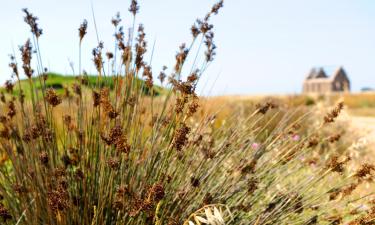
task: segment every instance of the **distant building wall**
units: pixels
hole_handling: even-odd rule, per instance
[[[341,67],[330,77],[327,76],[322,68],[319,69],[312,69],[306,78],[303,84],[303,93],[308,94],[326,94],[340,92],[350,92],[350,82],[345,71]]]

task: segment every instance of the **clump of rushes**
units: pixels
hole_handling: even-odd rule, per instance
[[[334,224],[351,220],[353,224],[364,224],[360,221],[372,221],[375,210],[360,211],[357,215],[350,214],[365,197],[354,198],[355,191],[362,185],[372,181],[375,166],[366,163],[352,172],[349,166],[351,157],[330,150],[327,157],[320,157],[318,148],[322,145],[332,146],[340,139],[339,132],[332,132],[330,136],[322,136],[319,130],[327,127],[335,121],[344,105],[339,105],[324,117],[324,127],[309,123],[312,127],[306,133],[301,132],[301,124],[307,117],[304,112],[291,112],[271,101],[266,101],[250,111],[234,107],[223,123],[217,119],[218,112],[211,113],[200,100],[196,92],[196,87],[202,74],[214,59],[216,48],[214,41],[214,29],[209,20],[223,7],[223,0],[212,7],[203,19],[198,19],[191,29],[192,40],[190,45],[182,44],[177,52],[169,78],[165,66],[159,76],[163,89],[161,96],[157,96],[155,90],[161,88],[154,80],[151,65],[146,62],[147,46],[144,26],[135,24],[130,31],[137,27],[137,36],[126,35],[121,26],[119,14],[111,21],[115,28],[115,49],[105,49],[102,42],[93,51],[93,61],[98,73],[96,85],[89,85],[88,76],[79,71],[79,80],[71,87],[65,86],[65,99],[53,89],[46,89],[42,99],[37,92],[30,98],[22,94],[23,86],[9,80],[6,85],[7,94],[1,94],[0,127],[0,149],[2,157],[0,163],[0,221],[6,224],[158,224],[202,224],[210,220],[220,224]],[[31,41],[27,41],[21,48],[22,67],[31,87],[34,87]],[[38,38],[42,33],[36,22],[37,18],[25,10],[26,16],[25,21],[30,25],[33,36]],[[87,23],[85,20],[79,28],[79,49],[86,34]],[[185,72],[189,56],[195,59],[201,57],[205,59],[199,66],[194,59],[189,72]],[[16,58],[12,56],[10,66],[13,75],[19,80]],[[134,18],[140,9],[137,1],[133,0],[129,9]],[[191,49],[195,44],[204,44],[206,50],[199,51],[193,56]],[[110,61],[113,66],[104,77],[103,65]],[[45,72],[34,75],[45,80]],[[16,101],[16,94],[22,96],[23,101]]]

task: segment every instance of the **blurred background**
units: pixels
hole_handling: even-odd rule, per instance
[[[375,88],[375,14],[375,2],[371,0],[352,1],[348,0],[326,0],[303,1],[294,0],[274,1],[237,0],[225,2],[225,6],[219,16],[213,18],[216,42],[218,47],[216,59],[206,73],[206,81],[201,82],[200,91],[207,95],[292,94],[301,92],[304,79],[313,67],[322,67],[330,71],[342,66],[345,70],[351,82],[351,91],[358,92],[363,88]],[[90,73],[96,72],[91,59],[91,51],[97,44],[92,9],[95,15],[99,39],[103,41],[106,50],[113,51],[113,35],[114,29],[110,21],[118,11],[122,16],[122,26],[127,27],[133,22],[127,10],[130,1],[109,0],[105,1],[93,0],[67,1],[49,0],[17,0],[8,5],[5,0],[1,0],[3,4],[0,9],[0,82],[4,83],[10,74],[8,54],[14,51],[19,55],[18,46],[24,43],[29,36],[27,25],[23,21],[23,13],[21,9],[26,7],[40,19],[39,23],[44,33],[40,41],[41,50],[45,65],[51,71],[63,74],[73,74],[70,61],[78,71],[78,28],[83,19],[88,19],[88,34],[83,45],[83,68]],[[191,40],[190,27],[198,16],[203,15],[215,1],[211,0],[193,0],[187,1],[165,0],[145,0],[140,2],[141,8],[136,22],[144,24],[149,47],[154,45],[154,52],[151,64],[155,74],[159,72],[163,65],[173,65],[175,54],[180,44]],[[152,54],[149,50],[148,57]]]

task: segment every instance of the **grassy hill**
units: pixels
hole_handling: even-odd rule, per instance
[[[73,84],[78,82],[77,77],[70,75],[63,75],[55,73],[48,73],[48,78],[46,81],[46,88],[53,88],[61,95],[64,91],[64,87],[72,87]],[[114,81],[113,77],[102,77],[101,83],[107,87],[114,88]],[[92,87],[96,86],[98,77],[93,75],[86,76],[87,86]],[[30,94],[30,86],[28,80],[24,79],[25,80],[21,80],[21,86],[25,93],[27,98]],[[165,89],[159,86],[154,85],[154,95],[160,95]],[[33,78],[34,84],[36,89],[41,89],[41,85],[39,79],[40,78]],[[19,92],[18,84],[15,84],[14,93],[16,96]],[[144,87],[145,94],[149,94],[150,92],[148,88]],[[0,91],[6,92],[4,86],[0,87]],[[137,82],[144,83],[140,78]]]

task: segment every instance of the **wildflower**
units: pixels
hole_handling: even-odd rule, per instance
[[[292,134],[292,140],[295,141],[299,141],[300,140],[300,136],[298,134],[294,134],[293,136]]]
[[[35,38],[39,38],[42,33],[42,29],[40,29],[37,22],[38,18],[34,16],[30,13],[29,12],[27,8],[22,9],[22,11],[27,15],[24,17],[24,21],[30,26],[31,30],[31,32],[37,37]]]
[[[53,107],[55,107],[61,103],[62,101],[61,97],[59,97],[56,93],[54,89],[50,88],[51,89],[47,89],[45,99],[46,97],[46,101]]]
[[[86,19],[85,19],[80,26],[81,27],[77,30],[79,30],[79,35],[80,41],[81,43],[83,39],[87,32],[87,27],[88,23]]]
[[[251,148],[254,150],[258,150],[260,148],[260,144],[255,142],[251,144]]]

